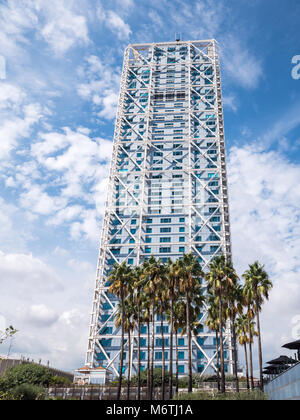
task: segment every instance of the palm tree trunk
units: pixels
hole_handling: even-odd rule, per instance
[[[221,393],[225,393],[226,390],[225,385],[225,375],[224,360],[223,331],[223,314],[222,295],[222,290],[220,290],[219,297],[219,322],[220,320],[219,326],[220,344],[220,348],[221,368]]]
[[[147,324],[147,345],[148,349],[147,366],[147,399],[150,399],[150,359],[151,355],[150,348],[150,323],[148,319]]]
[[[139,401],[141,398],[141,371],[140,373],[141,367],[141,344],[140,339],[141,341],[140,334],[141,336],[140,328],[141,330],[140,313],[140,301],[138,300],[137,308],[138,324],[137,329],[138,327],[138,397],[137,397]]]
[[[251,389],[254,389],[254,384],[253,371],[253,367],[252,348],[252,343],[253,339],[251,325],[250,311],[250,307],[248,307],[248,320],[249,338],[249,354],[250,372],[250,377]]]
[[[247,345],[246,340],[244,344],[245,359],[246,373],[247,387],[248,391],[250,388],[249,375],[248,358],[247,349]]]
[[[187,329],[188,347],[188,392],[191,393],[192,391],[192,358],[191,337],[190,316],[190,302],[189,291],[187,288],[186,295],[186,305],[187,303],[186,312],[186,325]]]
[[[130,327],[128,330],[128,366],[127,389],[127,400],[131,399],[130,398],[130,388],[131,370],[131,353],[132,349],[131,342],[131,336]]]
[[[175,331],[176,347],[176,383],[175,381],[176,389],[176,395],[178,392],[179,382],[178,378],[179,374],[178,368],[179,364],[178,353],[178,333],[176,329]]]
[[[161,329],[162,347],[162,380],[161,395],[161,399],[164,400],[165,398],[165,349],[164,340],[163,321],[163,314],[161,314]]]
[[[170,330],[170,351],[169,370],[169,399],[172,400],[173,396],[173,338],[174,318],[174,309],[173,300],[171,300],[171,311]]]
[[[151,369],[150,376],[150,400],[152,400],[153,396],[153,380],[154,362],[154,356],[155,338],[155,317],[154,300],[152,303],[152,334],[151,353],[151,362],[150,371]]]
[[[123,367],[124,359],[124,335],[125,331],[124,318],[124,299],[122,295],[121,299],[122,311],[121,331],[121,346],[120,363],[120,367],[119,378],[117,394],[117,400],[120,400],[122,384]]]
[[[238,368],[238,360],[237,341],[237,337],[235,323],[235,315],[233,312],[232,319],[232,326],[233,340],[233,344],[234,362],[234,371],[236,386],[236,392],[239,393],[240,391],[239,387]]]
[[[216,337],[217,353],[217,377],[218,391],[220,391],[220,369],[219,346],[219,337],[218,330],[216,330]]]
[[[257,319],[258,338],[258,344],[259,358],[260,376],[260,388],[262,392],[264,391],[263,376],[263,370],[262,355],[262,351],[261,334],[260,323],[259,310],[257,309],[256,311]],[[256,309],[257,307],[258,308],[258,304],[256,304]]]

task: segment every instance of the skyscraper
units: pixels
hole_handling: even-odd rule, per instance
[[[231,250],[222,102],[218,43],[214,40],[180,42],[129,45],[125,52],[109,182],[109,187],[103,226],[87,353],[86,364],[91,367],[101,366],[109,368],[117,376],[119,372],[120,330],[116,329],[114,317],[117,301],[107,290],[107,277],[114,264],[124,261],[133,266],[141,263],[152,255],[160,258],[163,262],[180,258],[182,254],[192,252],[199,260],[204,270],[215,256],[223,254],[231,258]],[[193,340],[193,371],[207,374],[216,371],[216,335],[204,327]],[[179,352],[179,375],[187,375],[187,340],[185,336],[178,338]],[[131,362],[133,376],[137,370],[137,333],[132,339],[134,348],[132,359],[128,361],[128,348],[125,344],[125,372]],[[226,371],[232,372],[231,336],[229,330],[225,335],[225,345]],[[142,326],[142,370],[147,367],[147,327]],[[158,334],[155,351],[155,367],[160,367],[162,362],[162,346]],[[171,357],[168,346],[169,328],[166,322],[164,328],[166,343],[166,358]],[[206,314],[205,307],[200,318],[204,324]],[[159,333],[161,322],[157,320],[156,332]]]

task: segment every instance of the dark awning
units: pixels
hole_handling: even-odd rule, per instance
[[[300,348],[300,340],[298,340],[284,345],[281,347],[286,348],[292,350],[299,350]]]
[[[279,358],[272,360],[268,362],[267,363],[267,364],[276,365],[286,365],[298,363],[297,361],[286,356],[280,356]]]
[[[267,374],[276,374],[288,369],[289,369],[289,366],[285,365],[272,365],[264,368],[264,373]]]

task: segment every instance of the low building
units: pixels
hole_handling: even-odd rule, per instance
[[[107,369],[103,367],[91,368],[85,366],[75,371],[76,373],[74,379],[74,383],[78,385],[105,385],[109,383],[112,379],[112,372]]]

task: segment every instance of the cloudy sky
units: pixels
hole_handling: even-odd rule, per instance
[[[234,261],[240,275],[256,259],[265,264],[275,286],[263,315],[265,359],[277,356],[284,341],[300,333],[300,187],[300,79],[292,78],[293,56],[300,55],[299,0],[287,0],[121,0],[0,0],[0,318],[20,330],[12,344],[11,354],[50,361],[52,365],[69,370],[79,367],[84,361],[100,234],[123,52],[128,43],[174,41],[174,32],[181,32],[184,40],[217,38],[222,50],[222,70]],[[0,353],[7,354],[8,346],[1,346]]]

